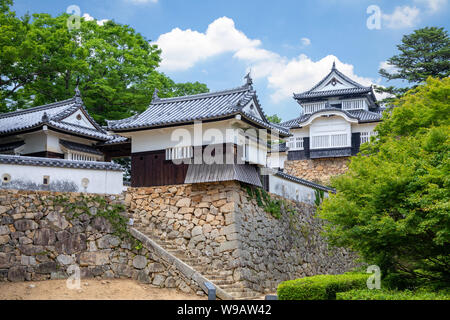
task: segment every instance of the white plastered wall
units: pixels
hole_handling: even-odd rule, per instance
[[[316,189],[282,178],[278,176],[273,175],[269,175],[269,192],[295,201],[308,203],[312,204],[315,202],[316,194]],[[325,197],[327,197],[329,193],[325,192]]]
[[[50,188],[60,188],[52,191],[83,192],[101,194],[120,194],[123,189],[123,173],[120,171],[84,169],[53,167],[48,167],[27,165],[7,164],[0,164],[0,177],[7,174],[12,178],[8,184],[2,183],[0,188],[27,189],[31,187],[32,191],[36,187],[42,190],[46,189],[42,187],[44,176],[49,176]],[[86,189],[82,184],[83,179],[87,179],[88,183]]]

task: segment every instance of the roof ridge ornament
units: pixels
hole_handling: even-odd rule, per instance
[[[75,101],[77,105],[82,105],[83,103],[81,97],[81,95],[78,84],[75,89]]]
[[[156,88],[155,87],[152,99],[152,103],[153,101],[157,101],[160,100],[159,95],[158,97],[159,90]]]
[[[336,65],[335,61],[333,61],[332,70],[336,70]]]
[[[43,122],[45,123],[49,121],[49,118],[46,112],[44,112],[42,116],[42,120],[41,118],[42,122]]]
[[[252,86],[253,82],[253,80],[251,76],[251,69],[245,77],[244,77],[246,80],[246,85],[248,86]]]

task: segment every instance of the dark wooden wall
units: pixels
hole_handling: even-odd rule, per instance
[[[132,154],[131,185],[133,187],[145,187],[182,184],[184,183],[188,168],[188,164],[175,165],[172,161],[165,160],[165,150],[161,150],[157,151],[140,153],[136,153]]]
[[[358,154],[360,150],[360,139],[361,133],[357,132],[358,133],[352,133],[351,143],[352,149],[352,154],[353,156]]]
[[[43,152],[39,152],[27,154],[23,154],[23,156],[35,157],[52,158],[60,159],[64,159],[64,154],[57,153],[48,151],[41,151]]]

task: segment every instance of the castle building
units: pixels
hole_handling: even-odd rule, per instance
[[[264,180],[261,173],[261,168],[265,168],[267,163],[267,141],[274,137],[289,137],[289,129],[269,122],[263,112],[252,84],[252,80],[248,74],[246,84],[238,88],[209,93],[170,98],[159,98],[156,90],[151,104],[143,113],[126,119],[115,121],[108,121],[108,130],[131,140],[131,155],[132,159],[131,182],[132,187],[144,187],[190,183],[230,181],[238,181],[257,186],[263,186]]]
[[[66,100],[45,105],[3,114],[0,114],[0,154],[62,159],[77,161],[104,161],[105,155],[99,147],[114,141],[118,138],[110,135],[88,114],[77,87],[74,97]]]
[[[379,107],[372,87],[364,86],[354,81],[339,71],[333,62],[332,70],[318,83],[311,89],[302,93],[294,94],[294,98],[302,109],[301,116],[280,124],[289,129],[292,136],[286,140],[287,150],[281,147],[281,151],[273,150],[270,157],[283,159],[283,152],[287,153],[286,161],[271,161],[272,167],[282,169],[286,172],[295,176],[323,183],[328,182],[330,177],[345,172],[349,157],[356,155],[360,150],[360,145],[369,141],[374,134],[374,128],[380,122],[383,109]]]
[[[122,137],[111,135],[104,129],[88,114],[77,87],[75,96],[69,99],[45,105],[3,114],[0,114],[0,189],[14,189],[106,193],[118,194],[123,190],[123,179],[122,166],[109,162],[118,152],[126,154],[127,148],[126,139]]]

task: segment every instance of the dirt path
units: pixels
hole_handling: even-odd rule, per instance
[[[85,280],[81,281],[81,289],[77,289],[71,290],[66,287],[66,280],[52,280],[50,281],[28,282],[13,283],[7,282],[0,282],[0,300],[193,300],[206,299],[205,296],[199,296],[195,294],[186,294],[174,289],[165,289],[155,288],[149,285],[145,285],[132,280]]]

